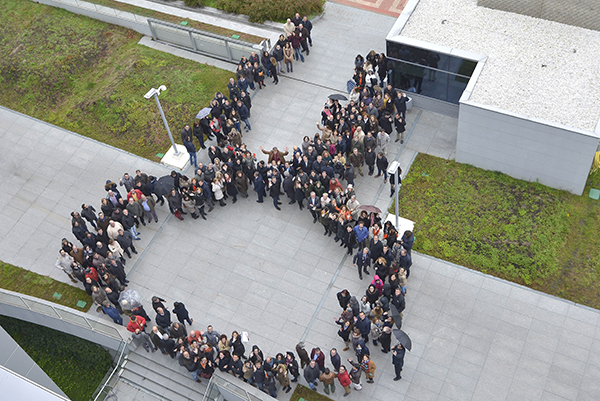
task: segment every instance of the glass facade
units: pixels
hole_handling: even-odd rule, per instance
[[[473,73],[477,64],[476,61],[460,58],[443,53],[436,52],[395,42],[387,41],[388,74],[389,80],[396,89],[417,93],[421,95],[452,103],[457,104]]]

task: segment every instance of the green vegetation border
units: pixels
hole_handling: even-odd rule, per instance
[[[72,401],[88,401],[91,397],[106,374],[113,364],[112,359],[108,351],[98,345],[71,335],[31,323],[8,317],[0,316],[0,324],[23,349]]]
[[[290,398],[290,401],[298,401],[301,399],[308,401],[332,401],[332,399],[324,395],[312,390],[305,386],[298,384],[294,390]],[[344,394],[344,390],[336,379],[335,387],[337,391],[342,392],[339,394]]]
[[[237,40],[240,40],[255,44],[260,44],[264,38],[249,34],[193,20],[176,16],[145,8],[113,0],[84,0],[92,3],[135,14],[140,16],[147,17],[178,24],[184,21],[187,22],[187,27],[193,28],[217,34],[228,37],[232,37],[232,35],[238,35],[241,37]]]
[[[35,297],[69,307],[78,310],[86,312],[92,306],[92,299],[84,290],[55,280],[49,277],[40,275],[25,269],[0,261],[0,287],[4,289]],[[87,303],[86,307],[82,309],[76,306],[79,299]],[[61,294],[60,299],[53,297],[55,293]]]
[[[600,203],[585,196],[578,196],[542,185],[512,178],[502,173],[489,171],[419,153],[413,163],[399,194],[400,215],[415,221],[415,250],[423,253],[525,285],[538,290],[596,308],[600,308],[600,293],[597,288],[600,277]],[[593,187],[600,188],[600,173],[591,174],[584,195]],[[395,211],[393,204],[389,212]]]
[[[207,106],[217,91],[227,92],[226,84],[233,73],[138,45],[141,36],[137,32],[27,0],[0,0],[0,72],[0,105],[155,161],[160,160],[156,153],[165,153],[171,145],[154,100],[145,100],[143,95],[152,87],[164,84],[167,88],[160,98],[168,122],[176,140],[182,127],[193,122],[198,111]]]

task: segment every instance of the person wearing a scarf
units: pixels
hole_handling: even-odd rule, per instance
[[[369,355],[363,354],[363,357],[361,365],[361,369],[364,371],[367,378],[367,383],[374,383],[373,379],[375,370],[376,370],[376,366],[373,361],[370,360]]]

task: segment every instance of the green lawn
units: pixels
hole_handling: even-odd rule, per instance
[[[40,275],[36,273],[0,261],[0,288],[28,295],[49,301],[82,311],[87,311],[92,304],[92,299],[84,290],[55,280],[49,277]],[[76,303],[80,300],[86,302],[85,308],[79,308]],[[60,298],[54,297],[54,293],[63,294]]]
[[[70,335],[41,326],[11,318],[0,316],[0,324],[23,349],[42,369],[69,398],[74,401],[88,401],[112,365],[112,360],[108,351],[96,344]]]
[[[319,392],[314,391],[309,388],[299,384],[298,383],[290,397],[290,401],[299,401],[301,398],[307,401],[332,401],[332,399],[323,394],[324,389],[322,384],[319,384],[318,389]],[[345,392],[343,388],[336,379],[334,384],[335,384],[336,391],[343,395]]]
[[[206,107],[217,91],[225,92],[227,83],[232,73],[153,50],[136,44],[142,36],[136,32],[26,0],[0,0],[0,84],[4,88],[0,93],[0,104],[7,107],[147,158],[158,160],[155,153],[163,153],[170,147],[170,143],[155,102],[142,97],[151,88],[164,84],[168,89],[159,97],[175,139],[184,124],[191,123],[199,109]]]
[[[427,254],[525,285],[535,289],[600,309],[600,294],[597,283],[600,279],[600,203],[587,197],[590,187],[600,188],[600,172],[591,175],[583,196],[577,196],[538,184],[518,180],[497,172],[486,171],[470,166],[426,155],[418,154],[400,191],[399,206],[402,216],[415,221],[415,250]]]

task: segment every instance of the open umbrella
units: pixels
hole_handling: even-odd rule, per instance
[[[363,210],[369,212],[377,213],[377,214],[381,213],[381,210],[375,206],[373,205],[361,205],[360,207],[359,205],[359,210]]]
[[[169,175],[165,175],[167,176],[160,177],[156,182],[154,192],[159,196],[164,196],[168,195],[175,185],[174,184],[174,178]]]
[[[355,84],[354,80],[351,79],[347,81],[347,92],[350,93],[356,86],[356,82]]]
[[[340,100],[347,101],[348,99],[345,95],[337,93],[336,94],[332,94],[328,96],[329,99],[336,100]]]
[[[127,310],[130,311],[140,306],[141,306],[140,295],[134,290],[128,290],[121,292],[118,302],[121,306],[123,310]]]
[[[393,333],[404,348],[410,351],[412,347],[412,342],[408,335],[402,330],[398,329],[394,330],[393,329]]]
[[[201,119],[209,115],[211,111],[211,108],[206,107],[201,110],[200,110],[196,116],[196,119]]]

